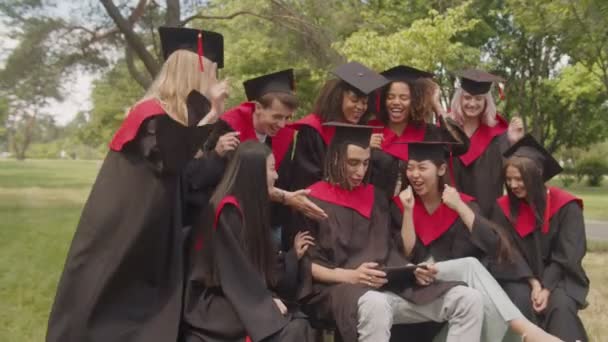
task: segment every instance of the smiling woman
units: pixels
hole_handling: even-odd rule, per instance
[[[313,112],[290,126],[298,130],[298,136],[294,153],[292,183],[294,189],[304,188],[320,180],[323,175],[325,152],[335,133],[335,127],[322,125],[331,121],[354,124],[358,124],[365,121],[368,110],[368,95],[377,89],[387,84],[388,80],[383,76],[356,62],[351,62],[334,69],[332,73],[339,78],[327,80],[316,100]]]

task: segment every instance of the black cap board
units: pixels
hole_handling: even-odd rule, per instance
[[[544,181],[547,181],[563,171],[563,169],[555,158],[539,143],[534,139],[532,135],[528,134],[521,139],[502,154],[505,158],[516,157],[525,157],[534,160],[542,170],[543,177]]]
[[[216,32],[186,28],[166,27],[159,27],[158,31],[160,36],[162,50],[165,61],[171,54],[177,50],[184,49],[198,54],[199,34],[201,35],[203,56],[211,61],[216,63],[218,68],[223,68],[224,64],[224,45],[223,36]]]
[[[487,93],[490,91],[492,83],[495,82],[505,82],[504,78],[491,74],[481,70],[475,69],[468,69],[460,71],[454,73],[460,77],[461,83],[461,87],[466,91],[472,95],[479,95]]]
[[[280,71],[255,78],[247,80],[243,84],[247,98],[250,102],[256,100],[268,93],[273,92],[294,93],[295,89],[294,73],[292,68],[286,70]]]
[[[459,156],[467,152],[470,145],[470,141],[466,134],[452,119],[440,117],[440,127],[427,131],[424,141],[408,142],[408,149],[409,159],[418,161],[427,160],[444,160],[451,154],[454,156]]]
[[[357,62],[352,62],[342,65],[333,70],[332,73],[345,82],[354,88],[358,89],[362,94],[368,95],[375,90],[382,87],[390,82],[387,78],[376,72]]]
[[[413,67],[403,65],[399,65],[381,72],[381,74],[392,82],[399,81],[412,81],[421,78],[433,78],[435,74],[420,70]]]
[[[374,129],[382,128],[379,126],[357,125],[339,122],[327,122],[322,125],[325,126],[335,127],[335,133],[330,143],[332,145],[345,143],[352,144],[365,148],[369,147],[370,139]]]

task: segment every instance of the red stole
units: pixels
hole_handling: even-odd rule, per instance
[[[127,115],[127,116],[115,134],[109,145],[110,149],[117,151],[121,151],[125,144],[131,141],[135,138],[142,123],[148,118],[159,115],[166,115],[165,111],[155,99],[150,99],[139,103],[132,108]]]
[[[289,125],[293,129],[299,130],[300,127],[304,126],[308,126],[316,130],[320,135],[324,141],[326,145],[329,145],[335,133],[335,127],[326,126],[322,126],[322,119],[316,114],[312,113]]]
[[[459,157],[462,162],[467,167],[481,156],[495,137],[506,132],[508,128],[508,122],[498,114],[496,115],[497,123],[493,128],[481,123],[475,133],[470,138],[470,145],[467,152]]]
[[[241,211],[241,209],[237,199],[233,196],[226,196],[219,202],[217,207],[216,207],[213,226],[215,231],[217,228],[217,226],[221,212],[225,206],[225,205],[229,204],[234,206]],[[203,236],[199,235],[196,240],[195,245],[195,251],[200,251],[203,247]]]
[[[240,141],[243,142],[250,140],[258,140],[253,124],[253,114],[255,110],[255,104],[252,102],[245,102],[240,105],[225,112],[220,118],[220,119],[224,121],[234,130],[240,132],[239,137]],[[276,169],[278,170],[282,161],[286,155],[294,138],[295,132],[292,128],[285,127],[279,130],[277,134],[274,137],[270,137],[271,141],[271,146],[275,159]]]
[[[541,228],[541,233],[546,234],[549,232],[550,220],[563,206],[573,201],[576,201],[582,209],[583,207],[583,203],[581,199],[576,197],[569,193],[556,187],[548,187],[547,192],[547,196],[545,212],[543,218],[543,225]],[[512,224],[522,239],[534,231],[536,226],[536,219],[532,207],[523,200],[519,200],[518,216],[516,222]],[[497,202],[505,216],[510,220],[510,215],[509,196],[507,195],[498,198]]]
[[[374,202],[374,189],[373,185],[365,184],[358,187],[352,190],[343,189],[338,185],[333,185],[325,181],[319,181],[307,188],[311,190],[310,196],[334,204],[352,209],[356,211],[361,215],[368,219],[371,218],[371,214]]]
[[[415,228],[415,232],[417,236],[425,246],[427,246],[447,232],[449,229],[459,217],[458,213],[443,203],[431,214],[428,213],[421,200],[416,195],[413,213],[413,219]],[[474,201],[474,198],[463,193],[459,193],[462,200],[466,203]],[[403,213],[403,207],[398,195],[392,199],[400,210]]]
[[[411,123],[408,124],[402,134],[399,136],[388,127],[378,120],[369,120],[368,125],[375,126],[384,126],[383,128],[374,130],[374,133],[382,133],[384,138],[381,147],[383,151],[401,160],[405,161],[409,160],[408,145],[402,143],[407,142],[416,142],[423,141],[425,136],[426,128],[424,122],[419,125]]]

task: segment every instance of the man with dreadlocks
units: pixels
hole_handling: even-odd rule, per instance
[[[304,226],[315,238],[316,246],[310,246],[308,259],[312,264],[312,282],[303,285],[304,310],[315,319],[325,321],[335,321],[339,333],[344,341],[389,341],[392,325],[433,321],[438,322],[449,322],[449,341],[479,341],[483,317],[483,305],[480,293],[457,282],[437,282],[423,285],[415,274],[415,268],[395,246],[389,211],[389,201],[382,191],[364,182],[370,159],[369,142],[373,127],[340,123],[327,123],[335,127],[336,131],[327,151],[325,162],[325,180],[309,186],[311,199],[328,214],[328,219],[319,222],[307,221]]]

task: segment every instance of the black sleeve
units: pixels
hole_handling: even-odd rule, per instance
[[[222,210],[215,233],[213,252],[219,281],[223,293],[233,306],[246,330],[254,341],[260,341],[281,330],[287,323],[287,319],[280,312],[273,300],[272,294],[268,289],[261,274],[254,269],[238,241],[237,237],[242,227],[241,218],[236,208],[229,206]]]
[[[548,263],[544,269],[542,277],[543,287],[553,290],[562,279],[567,276],[574,277],[580,282],[588,282],[586,275],[582,266],[582,260],[586,253],[586,238],[584,221],[581,209],[576,202],[571,202],[563,207],[553,218],[559,220],[559,224],[557,238],[553,245],[550,255]]]
[[[326,147],[322,138],[318,132],[312,128],[305,126],[298,131],[296,138],[296,143],[292,165],[292,190],[296,190],[303,189],[322,179],[323,175],[323,166]]]
[[[184,205],[182,207],[184,211],[183,216],[184,217],[183,224],[186,226],[193,224],[207,204],[216,187],[219,183],[225,170],[226,165],[226,161],[213,151],[208,151],[200,158],[190,160],[185,167],[182,179],[182,184]]]
[[[498,145],[500,152],[501,156],[511,145],[508,139],[508,134],[509,133],[505,132],[504,133],[500,135],[495,138],[496,142]]]
[[[135,140],[131,142],[129,148],[135,148],[136,153],[142,155],[159,174],[180,174],[186,165],[202,147],[211,125],[188,127],[176,122],[167,115],[163,115],[150,118],[145,121],[142,124]]]
[[[472,242],[487,255],[491,255],[499,249],[500,240],[498,232],[491,227],[491,223],[489,220],[482,216],[479,206],[475,202],[471,202],[469,206],[475,214],[475,217],[471,233]]]

